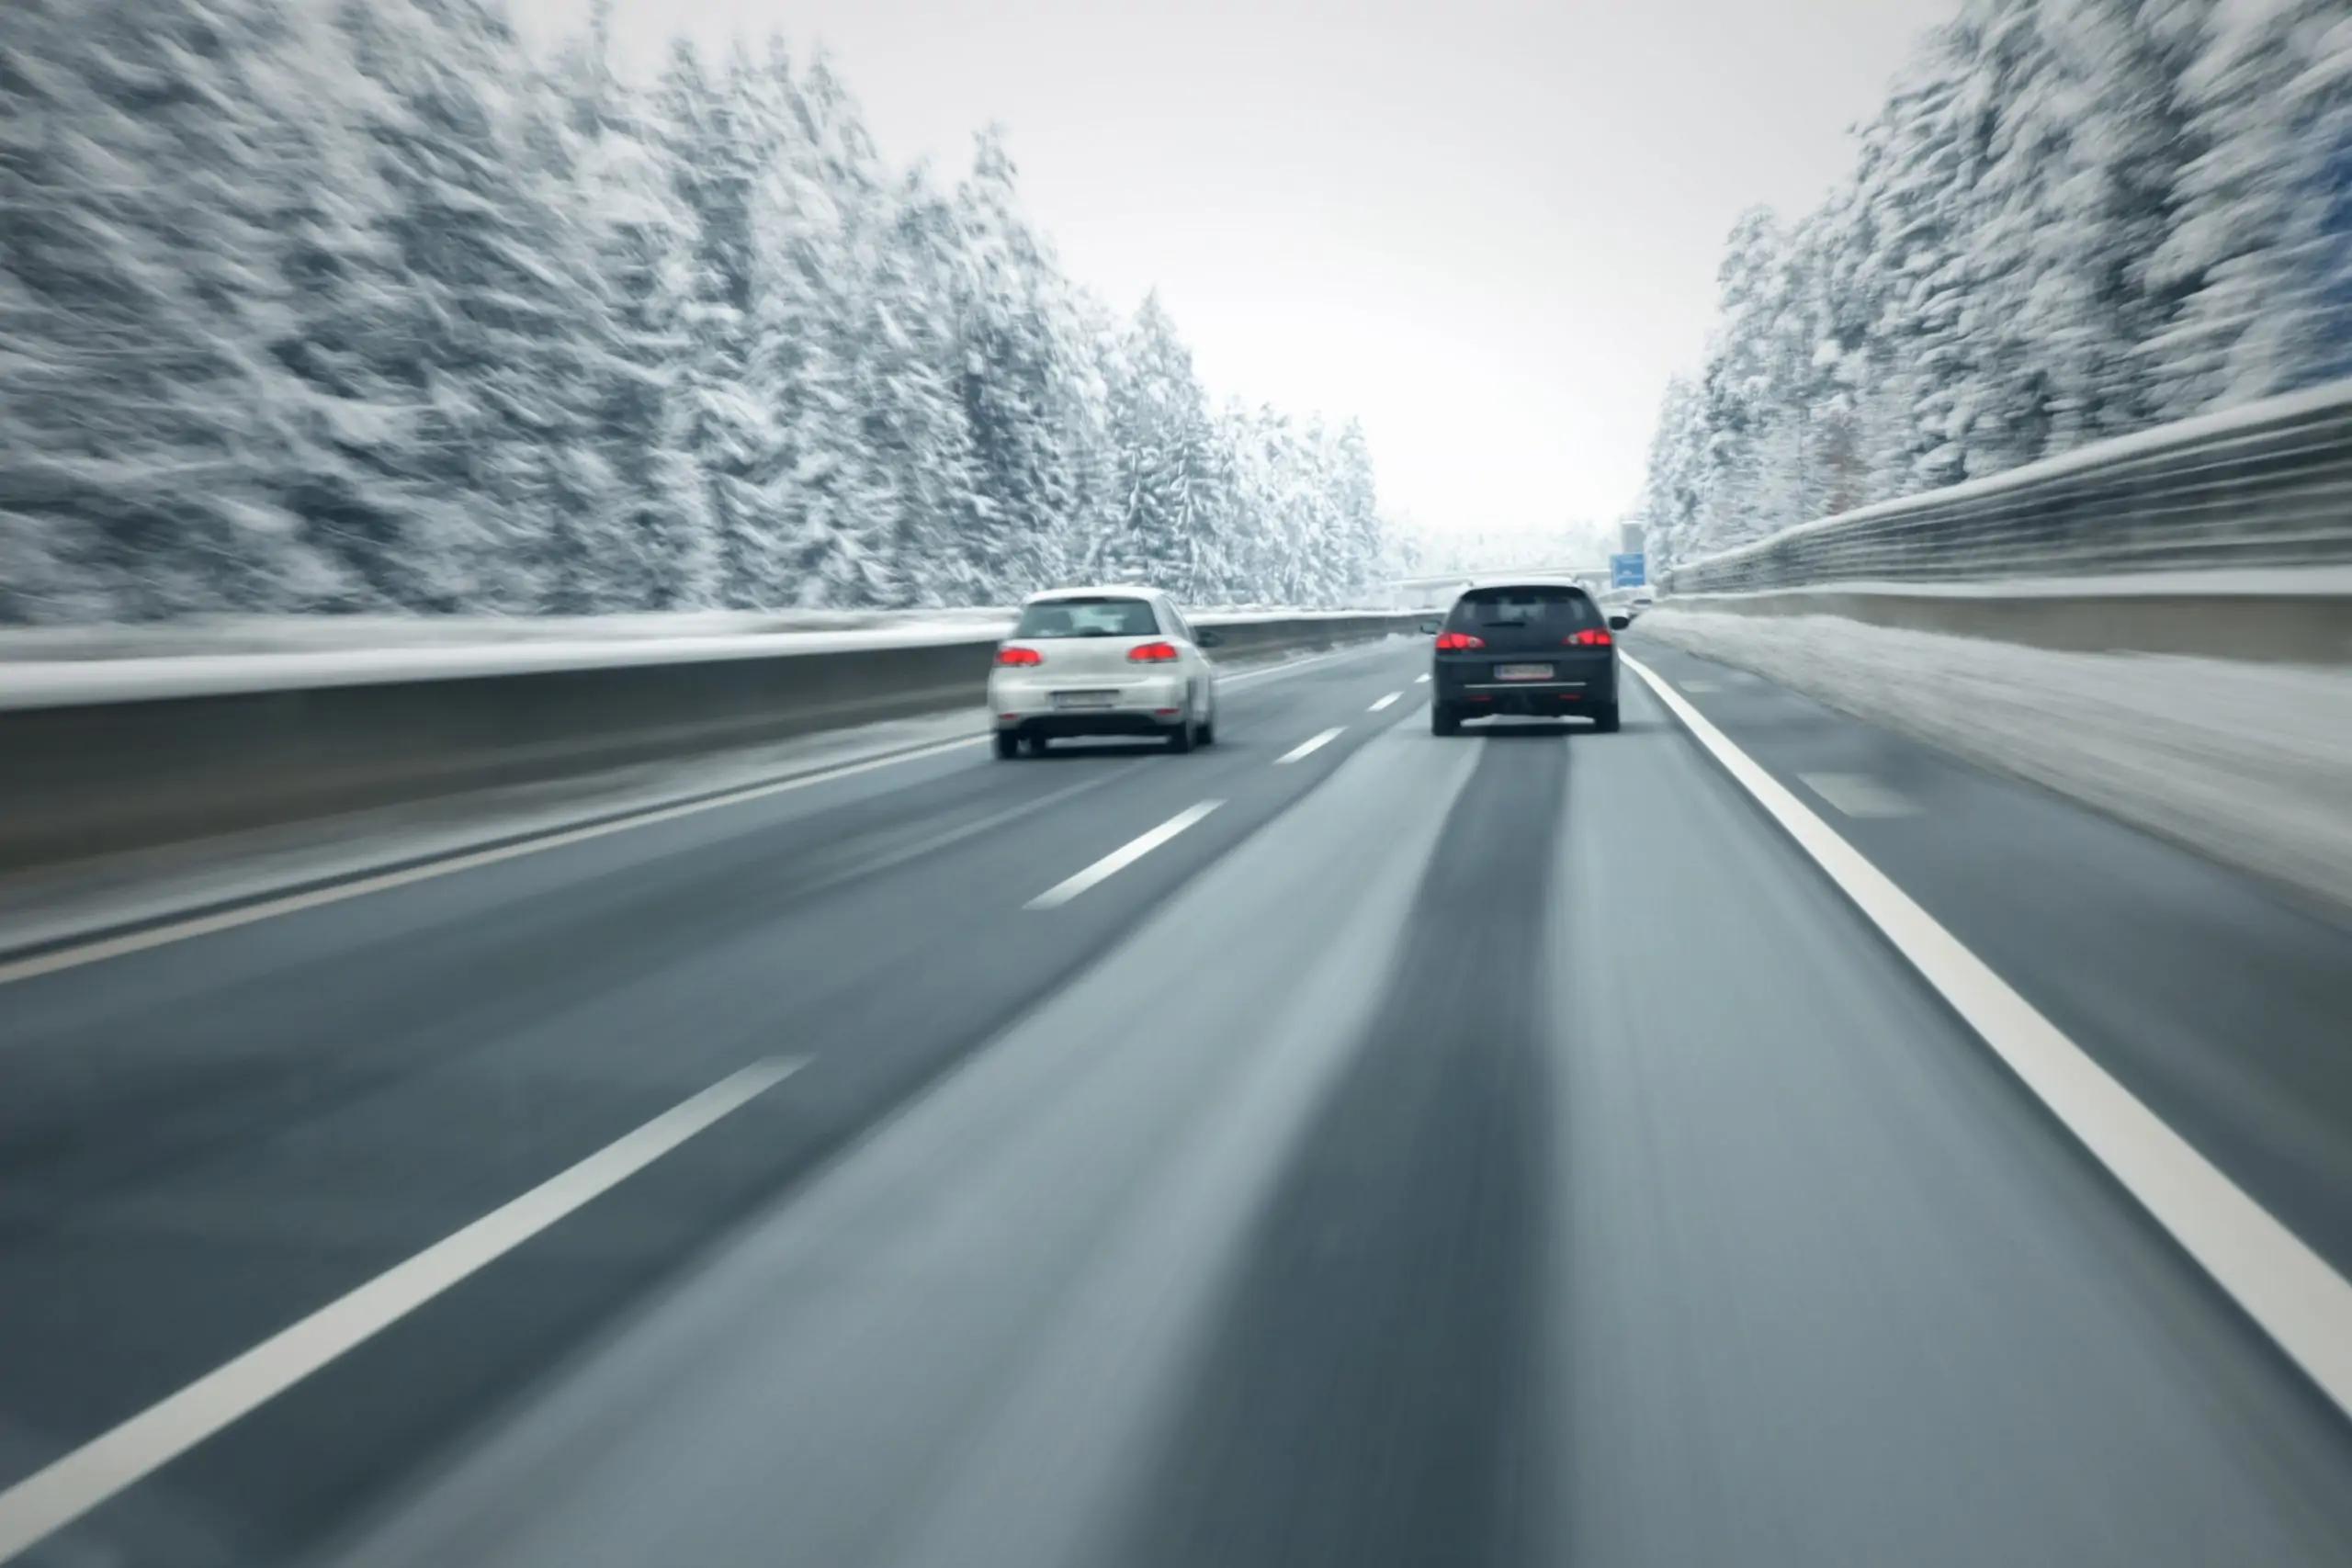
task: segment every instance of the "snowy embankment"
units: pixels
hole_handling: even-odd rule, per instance
[[[0,666],[17,661],[96,660],[503,646],[521,644],[631,642],[875,629],[884,627],[918,632],[1009,621],[1014,613],[1011,608],[983,607],[912,612],[869,610],[691,611],[588,615],[274,615],[189,616],[152,624],[112,623],[0,628]]]
[[[1810,615],[1763,618],[1663,606],[1640,620],[1641,630],[1691,652],[1738,667],[1997,769],[2036,782],[2215,856],[2352,908],[2352,668],[2278,665],[2161,655],[2063,652]]]

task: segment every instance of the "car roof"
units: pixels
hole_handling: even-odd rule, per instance
[[[1464,586],[1464,592],[1499,589],[1536,587],[1566,589],[1589,594],[1591,591],[1583,584],[1570,578],[1535,575],[1521,576],[1498,576],[1472,579]]]
[[[1030,595],[1023,603],[1030,604],[1072,598],[1097,597],[1164,597],[1162,591],[1147,585],[1132,584],[1106,584],[1091,586],[1069,586],[1043,591]]]

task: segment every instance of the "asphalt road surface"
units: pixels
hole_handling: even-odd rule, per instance
[[[1418,644],[1357,650],[1229,686],[1215,748],[1182,758],[1111,742],[1007,763],[965,746],[0,985],[0,1556],[58,1565],[925,1565],[2341,1564],[2352,1562],[2352,1423],[1646,688],[1628,678],[1623,733],[1532,724],[1430,736]],[[2352,930],[2184,852],[1635,636],[1661,676],[2322,1260],[2352,1269]]]

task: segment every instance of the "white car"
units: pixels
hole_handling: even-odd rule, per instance
[[[997,755],[1012,759],[1023,745],[1035,755],[1055,738],[1084,736],[1148,736],[1163,738],[1170,750],[1182,752],[1215,739],[1216,699],[1215,669],[1201,649],[1216,645],[1216,633],[1192,629],[1165,593],[1151,588],[1108,586],[1059,589],[1033,595],[1024,604],[1015,628],[997,651],[988,687]]]

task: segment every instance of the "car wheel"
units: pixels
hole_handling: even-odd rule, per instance
[[[1461,718],[1450,706],[1442,703],[1433,703],[1430,710],[1432,733],[1437,736],[1447,737],[1459,735],[1461,728]]]
[[[1167,743],[1170,750],[1179,754],[1189,753],[1194,747],[1194,728],[1188,714],[1167,736]]]
[[[1617,732],[1620,728],[1620,709],[1617,704],[1611,703],[1604,705],[1597,705],[1590,710],[1598,732]]]
[[[1014,731],[1000,730],[994,736],[995,753],[999,758],[1008,760],[1015,758],[1019,752],[1020,738]]]
[[[1042,756],[1046,753],[1049,742],[1047,737],[1041,735],[1025,737],[1024,743],[1030,755],[1034,757]]]
[[[1215,711],[1212,707],[1209,717],[1197,728],[1196,743],[1206,748],[1216,742]]]

